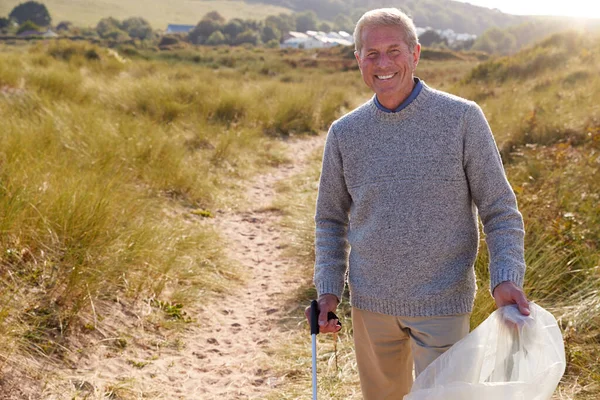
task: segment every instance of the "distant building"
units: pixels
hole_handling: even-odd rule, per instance
[[[38,36],[36,37],[51,38],[58,37],[59,35],[54,32],[50,29],[48,29],[48,30],[44,32],[32,30],[22,32],[17,35],[17,36],[22,38],[29,37]]]
[[[434,29],[430,27],[422,28],[417,26],[416,30],[418,36],[420,36],[427,31],[434,31],[439,34],[442,38],[446,40],[447,44],[451,46],[458,42],[462,42],[470,40],[475,40],[478,36],[474,34],[464,33],[457,33],[450,29]]]
[[[195,28],[195,25],[187,25],[169,24],[165,32],[165,33],[170,34],[178,34],[176,33],[186,34],[188,33]]]
[[[59,35],[53,31],[49,29],[41,35],[43,36],[41,37],[50,38],[58,37]]]
[[[307,39],[309,36],[305,33],[293,31],[288,31],[290,32],[285,33],[283,37],[283,42],[290,39]]]
[[[291,31],[284,35],[283,41],[280,45],[281,48],[301,48],[305,49],[320,48],[327,48],[340,45],[343,46],[351,46],[353,43],[352,36],[346,32],[342,31],[336,32],[308,31],[305,33]]]

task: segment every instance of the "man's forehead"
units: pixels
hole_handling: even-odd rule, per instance
[[[372,47],[386,47],[407,45],[404,32],[400,27],[392,26],[377,26],[368,26],[364,28],[361,34],[361,38],[365,49]]]

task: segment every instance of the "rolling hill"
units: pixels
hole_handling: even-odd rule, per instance
[[[95,26],[101,18],[110,17],[121,19],[136,16],[144,17],[151,24],[154,29],[165,29],[168,23],[189,24],[196,24],[207,12],[217,11],[227,19],[237,18],[250,19],[263,19],[267,16],[282,13],[290,13],[291,9],[277,5],[260,3],[249,3],[239,0],[198,0],[194,1],[186,0],[172,0],[168,1],[160,0],[97,0],[93,1],[85,0],[42,0],[50,12],[53,25],[65,20],[80,26]],[[0,16],[7,16],[16,5],[23,2],[22,0],[3,0],[0,4]]]

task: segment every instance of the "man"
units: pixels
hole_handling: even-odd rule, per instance
[[[433,89],[414,76],[421,50],[412,21],[396,8],[367,11],[358,22],[354,34],[356,46],[355,54],[364,81],[375,93],[372,99],[332,124],[326,140],[316,211],[316,247],[315,282],[320,310],[319,323],[321,332],[335,332],[338,328],[335,320],[327,322],[327,313],[335,310],[341,298],[347,270],[351,299],[355,348],[362,390],[365,400],[402,399],[411,389],[413,364],[417,375],[432,361],[468,333],[476,286],[473,267],[478,247],[477,211],[483,223],[490,256],[490,289],[498,307],[516,303],[523,314],[529,314],[528,303],[522,289],[525,266],[523,252],[524,227],[514,194],[505,176],[501,160],[488,124],[481,110],[475,103]]]

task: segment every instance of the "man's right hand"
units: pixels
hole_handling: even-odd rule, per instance
[[[319,308],[319,316],[318,320],[319,324],[319,333],[331,333],[339,331],[341,328],[341,326],[337,325],[338,321],[337,319],[332,319],[328,321],[327,318],[329,312],[335,312],[339,301],[336,295],[330,294],[322,294],[317,300]],[[305,309],[305,315],[310,326],[310,316],[311,308],[310,306]]]

